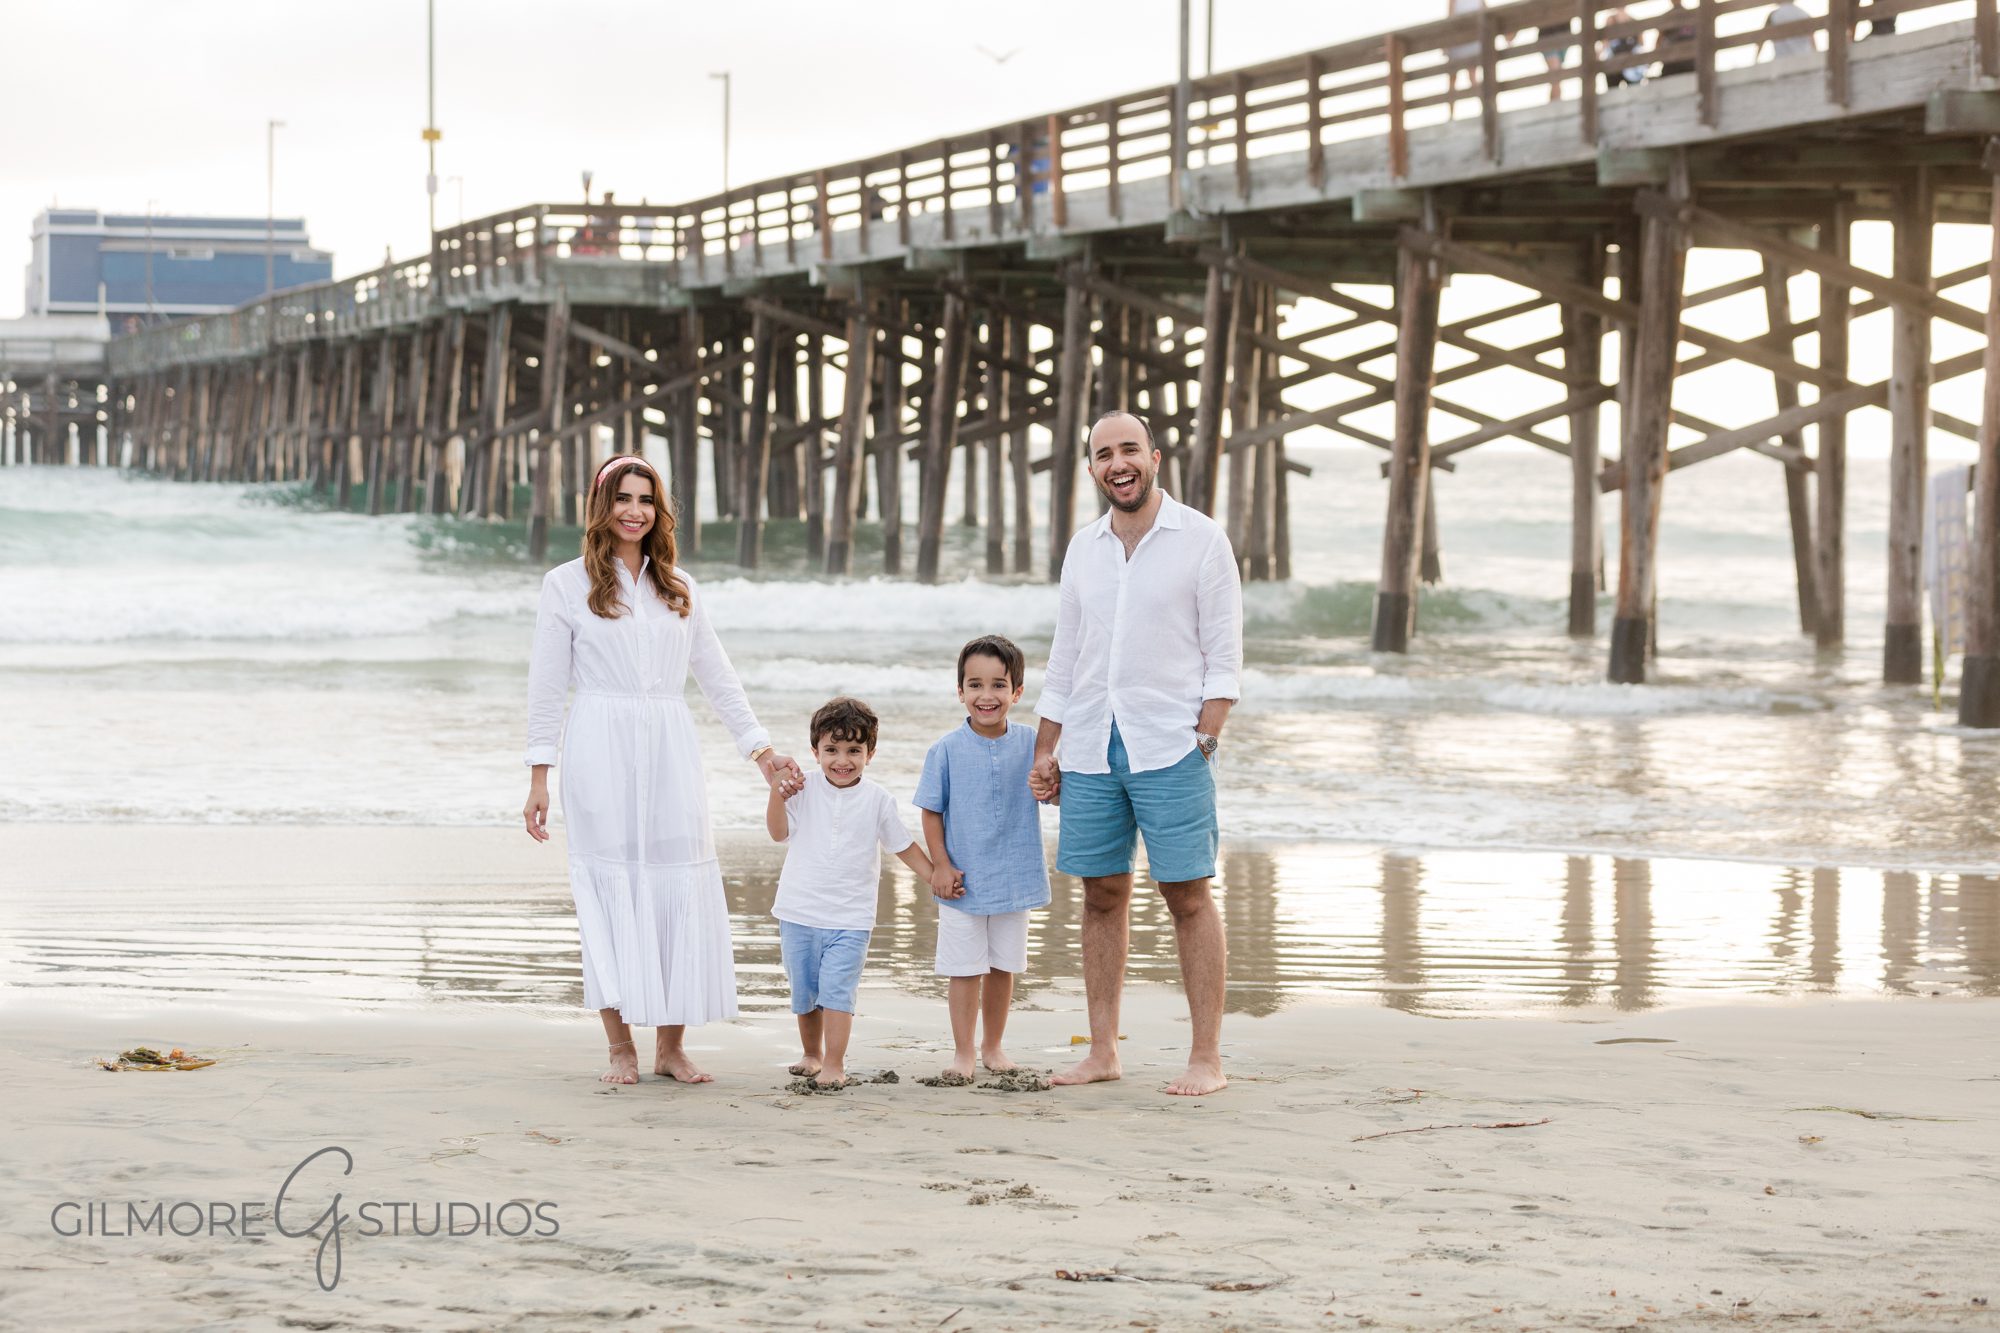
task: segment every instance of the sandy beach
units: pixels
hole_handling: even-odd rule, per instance
[[[2000,1046],[1992,1001],[1942,999],[1445,1022],[1380,1010],[1307,1005],[1229,1024],[1233,1087],[1200,1102],[1160,1096],[1182,1030],[1174,992],[1149,986],[1128,1007],[1125,1082],[1047,1094],[935,1089],[914,1082],[941,1061],[941,1012],[917,997],[871,1006],[857,1026],[856,1068],[901,1077],[826,1097],[786,1091],[787,1025],[765,1018],[703,1030],[696,1044],[715,1085],[594,1083],[595,1025],[480,1013],[266,1022],[191,1007],[113,1022],[15,1010],[0,1048],[26,1098],[0,1146],[8,1187],[0,1309],[11,1327],[155,1327],[468,1328],[955,1327],[1830,1328],[1993,1327],[1990,1238],[2000,1229]],[[317,1288],[314,1239],[57,1235],[82,1223],[75,1201],[109,1201],[115,1227],[129,1202],[273,1201],[291,1169],[328,1144],[353,1153],[351,1176],[321,1158],[294,1183],[288,1226],[303,1231],[341,1190],[348,1215],[335,1290]],[[361,1203],[407,1201],[426,1230],[438,1203],[552,1202],[556,1235],[362,1235]],[[1060,989],[1016,1020],[1017,1055],[1036,1066],[1067,1061],[1082,997]],[[216,1057],[214,1067],[183,1073],[103,1073],[91,1060],[139,1042]]]
[[[559,905],[560,861],[505,830],[14,826],[4,832],[5,1058],[22,1096],[0,1149],[8,1205],[0,1229],[0,1324],[16,1327],[657,1328],[1587,1327],[1990,1328],[1990,1238],[2000,1231],[2000,1048],[1988,953],[1910,955],[1897,996],[1844,1000],[1811,991],[1814,962],[1783,999],[1753,971],[1719,1003],[1658,1006],[1634,979],[1662,950],[1650,934],[1583,955],[1576,988],[1509,1014],[1437,1008],[1513,965],[1502,956],[1427,994],[1421,949],[1384,950],[1369,991],[1253,989],[1224,1029],[1234,1085],[1198,1102],[1161,1096],[1187,1030],[1175,987],[1141,980],[1127,1002],[1123,1083],[1037,1094],[921,1086],[946,1058],[944,1007],[920,979],[885,962],[865,988],[852,1067],[899,1077],[827,1097],[788,1090],[794,1025],[747,970],[745,1016],[692,1037],[715,1085],[600,1085],[596,1020],[572,1005],[574,929]],[[1070,1062],[1086,1022],[1067,947],[1053,942],[1010,1030],[1015,1057],[1044,1070]],[[216,1231],[248,1203],[273,1204],[293,1167],[327,1146],[352,1153],[352,1175],[325,1156],[300,1172],[284,1220],[301,1233],[343,1194],[339,1280],[320,1290],[314,1237]],[[1283,881],[1237,884],[1245,975],[1256,971],[1253,906],[1293,933]],[[216,1059],[188,1073],[103,1072],[94,1061],[142,1044]],[[759,871],[740,851],[731,878],[752,932]],[[1159,976],[1171,954],[1141,931],[1134,973]],[[190,1235],[128,1232],[161,1203]],[[1930,935],[1959,908],[1934,894]],[[891,962],[925,946],[890,932]]]

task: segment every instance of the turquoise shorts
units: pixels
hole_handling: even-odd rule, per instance
[[[1107,877],[1133,872],[1139,837],[1144,837],[1151,876],[1156,883],[1175,884],[1214,876],[1219,845],[1214,773],[1197,749],[1169,768],[1133,773],[1119,732],[1114,722],[1108,748],[1108,774],[1061,773],[1058,871],[1081,877]]]

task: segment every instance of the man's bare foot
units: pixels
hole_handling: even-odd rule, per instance
[[[1010,1072],[1020,1067],[1000,1049],[996,1047],[981,1053],[980,1061],[986,1070],[995,1073]]]
[[[610,1068],[599,1077],[602,1082],[625,1085],[637,1084],[639,1075],[634,1044],[630,1041],[610,1045]]]
[[[696,1066],[682,1048],[663,1048],[656,1052],[655,1074],[670,1077],[679,1083],[694,1084],[712,1082],[713,1077]]]
[[[1228,1085],[1219,1061],[1191,1061],[1185,1073],[1165,1087],[1164,1091],[1169,1094],[1183,1096],[1200,1096],[1220,1091]]]
[[[1085,1084],[1103,1081],[1114,1081],[1122,1078],[1122,1068],[1115,1052],[1094,1052],[1069,1069],[1050,1077],[1051,1085],[1064,1086]]]
[[[822,1063],[817,1057],[803,1056],[800,1060],[788,1066],[787,1072],[796,1076],[809,1077],[818,1073],[822,1067]]]
[[[848,1082],[843,1065],[837,1064],[823,1065],[813,1077],[815,1086],[836,1088],[845,1086]]]
[[[944,1071],[944,1075],[970,1080],[975,1076],[976,1068],[974,1057],[969,1053],[958,1053]]]

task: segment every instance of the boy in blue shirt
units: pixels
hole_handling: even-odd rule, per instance
[[[1035,748],[1036,728],[1009,721],[1009,712],[1023,694],[1025,661],[1021,650],[1006,638],[995,635],[972,639],[958,654],[958,694],[967,711],[966,722],[935,742],[928,751],[914,802],[921,809],[924,837],[933,865],[930,885],[940,904],[935,972],[949,978],[949,1013],[956,1051],[947,1078],[969,1080],[975,1072],[975,1033],[979,1063],[995,1073],[1015,1068],[1001,1047],[1016,974],[1026,971],[1028,911],[1049,904],[1050,892],[1037,804],[1027,784]]]

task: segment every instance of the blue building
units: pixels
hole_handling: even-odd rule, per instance
[[[122,215],[75,209],[47,209],[34,220],[26,306],[29,316],[105,313],[114,330],[165,319],[227,310],[265,294],[268,250],[272,291],[332,279],[332,255],[312,248],[303,218],[276,218],[268,237],[266,218]]]

